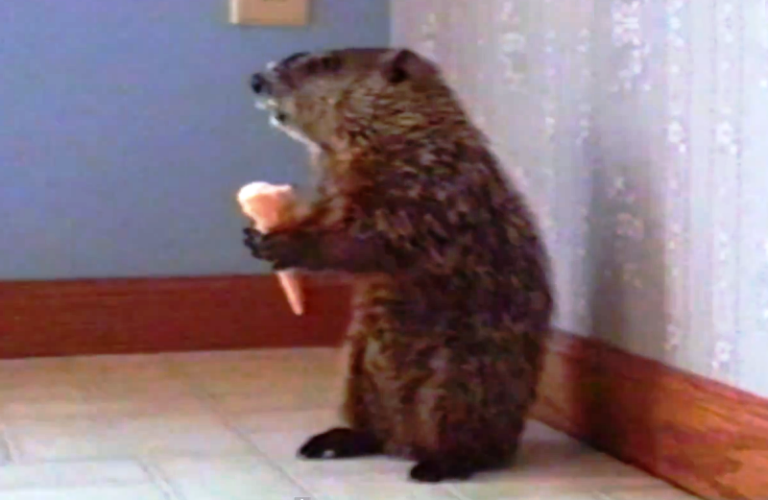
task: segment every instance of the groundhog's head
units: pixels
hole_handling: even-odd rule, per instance
[[[265,70],[252,75],[251,86],[257,97],[257,106],[270,111],[272,123],[300,141],[322,147],[355,134],[356,140],[373,139],[377,134],[405,134],[408,129],[434,125],[435,118],[434,107],[440,103],[449,105],[454,101],[435,64],[406,49],[351,48],[313,53],[296,53],[279,62],[269,64]]]

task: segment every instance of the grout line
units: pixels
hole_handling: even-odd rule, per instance
[[[277,472],[281,476],[301,490],[309,493],[315,497],[319,497],[296,478],[272,459],[253,442],[248,436],[246,432],[233,423],[214,406],[213,410],[226,428],[240,439],[245,442],[249,450],[251,450],[255,456],[264,460],[265,464]]]
[[[146,473],[152,481],[152,484],[156,485],[166,498],[168,500],[185,500],[183,493],[177,489],[161,469],[145,457],[135,459],[138,464]]]
[[[14,442],[9,436],[7,426],[4,422],[0,427],[0,444],[3,447],[7,457],[7,464],[15,464],[22,463],[20,450],[19,450]]]
[[[594,492],[595,500],[613,500],[613,497],[606,492],[601,490],[597,490],[595,491]]]
[[[466,496],[459,491],[454,485],[445,485],[444,487],[451,495],[455,496],[457,500],[475,500],[471,498]]]
[[[256,445],[240,427],[233,423],[223,411],[217,405],[213,394],[196,384],[191,376],[185,370],[179,369],[169,362],[169,369],[175,374],[184,379],[185,383],[188,384],[192,393],[216,418],[226,429],[234,434],[240,440],[244,443],[254,456],[263,460],[267,466],[274,470],[278,475],[282,477],[302,491],[309,493],[314,497],[320,498],[316,493],[312,491],[281,467],[278,463],[274,461]]]
[[[302,490],[307,492],[312,500],[324,498],[328,497],[301,480],[301,476],[297,473],[292,473],[278,462],[266,457],[271,467],[279,471],[281,475],[288,478],[290,482],[298,486]]]
[[[216,402],[215,395],[194,383],[192,377],[184,370],[175,370],[190,386],[193,393],[223,424],[227,429],[247,444],[248,448],[256,456],[264,460],[265,464],[300,490],[309,494],[311,498],[318,499],[324,496],[303,482],[298,474],[293,474],[257,446],[250,438],[247,433],[231,420],[231,416],[221,410]],[[264,414],[291,411],[313,411],[324,408],[276,409],[256,410],[252,413]]]

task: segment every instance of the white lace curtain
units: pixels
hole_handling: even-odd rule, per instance
[[[538,213],[554,259],[559,303],[558,326],[576,333],[596,335],[632,351],[768,396],[768,368],[763,361],[768,349],[768,8],[765,0],[393,0],[393,44],[410,46],[439,62],[484,130],[490,135],[510,174],[526,192]]]

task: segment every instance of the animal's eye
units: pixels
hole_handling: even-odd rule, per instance
[[[329,71],[338,71],[341,66],[341,61],[338,57],[330,56],[322,57],[320,62],[324,70]]]
[[[310,74],[316,73],[320,66],[320,64],[317,60],[313,59],[307,62],[305,66],[305,71]]]

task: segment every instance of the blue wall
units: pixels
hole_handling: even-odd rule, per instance
[[[309,28],[243,28],[227,24],[227,0],[102,1],[98,0],[3,0],[0,4],[0,279],[45,279],[95,277],[194,275],[261,272],[265,270],[241,248],[239,230],[244,224],[233,198],[238,186],[254,180],[304,182],[307,178],[306,155],[301,146],[268,127],[265,116],[255,110],[246,84],[250,73],[265,63],[300,50],[349,45],[387,45],[389,38],[389,0],[313,0],[313,20]]]

